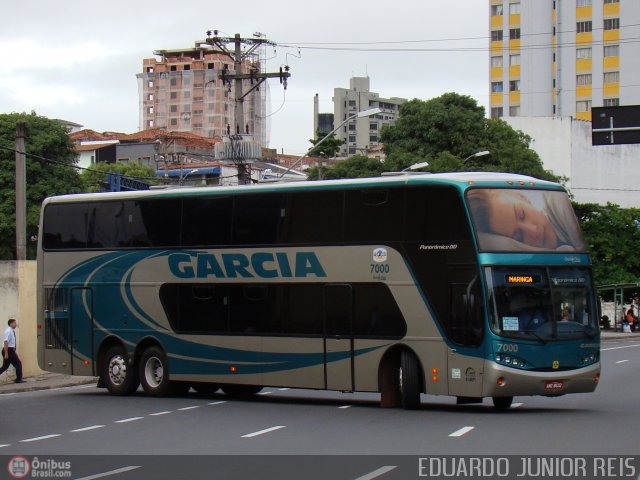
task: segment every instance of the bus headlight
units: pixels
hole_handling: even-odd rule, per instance
[[[595,353],[590,353],[592,354],[586,355],[584,356],[581,361],[582,365],[587,365],[592,364],[598,361],[599,356]]]
[[[496,362],[500,364],[512,367],[521,368],[526,368],[527,365],[525,361],[517,357],[511,356],[513,355],[507,356],[501,354],[495,356]]]

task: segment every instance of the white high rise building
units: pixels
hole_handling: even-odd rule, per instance
[[[591,108],[599,106],[635,105],[640,103],[640,0],[489,0],[490,14],[490,117],[572,117],[583,120],[591,120]]]

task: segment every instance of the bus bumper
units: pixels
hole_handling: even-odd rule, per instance
[[[484,375],[483,396],[488,397],[523,396],[541,395],[546,396],[557,396],[572,393],[581,393],[592,392],[596,389],[599,379],[601,367],[599,362],[589,366],[572,370],[553,372],[539,372],[516,369],[504,366],[491,362],[486,362]]]

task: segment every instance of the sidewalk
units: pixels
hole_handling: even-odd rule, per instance
[[[41,375],[24,378],[24,383],[16,384],[12,381],[0,385],[0,395],[10,393],[19,393],[58,388],[97,383],[97,378],[82,376],[75,376],[52,373],[46,373]]]
[[[46,373],[41,375],[27,378],[24,379],[26,383],[16,384],[12,382],[0,385],[0,395],[10,393],[18,393],[49,389],[61,388],[89,384],[96,384],[98,379],[94,377],[78,376],[74,376],[52,373]],[[608,330],[606,331],[601,331],[601,337],[602,341],[627,339],[632,338],[640,339],[640,332],[627,333],[623,333],[619,331]]]

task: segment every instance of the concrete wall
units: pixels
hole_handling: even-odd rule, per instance
[[[554,174],[569,177],[567,186],[578,203],[594,203],[605,205],[609,202],[626,208],[631,207],[640,208],[640,186],[638,182],[640,175],[640,145],[591,146],[591,123],[567,117],[560,118],[546,117],[511,117],[503,119],[514,128],[522,131],[532,137],[531,147],[539,154],[545,169],[551,170]]]
[[[4,332],[9,318],[17,318],[18,326],[16,330],[17,342],[17,350],[23,365],[23,376],[27,377],[45,373],[37,366],[37,345],[36,290],[37,286],[35,261],[1,261],[0,266],[0,304],[3,310],[0,319],[0,329]],[[0,376],[0,385],[9,382],[16,378],[13,367]]]

